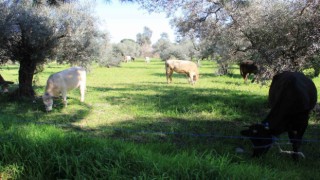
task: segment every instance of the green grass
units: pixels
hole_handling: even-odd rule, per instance
[[[195,86],[188,85],[185,75],[173,74],[173,84],[166,84],[164,65],[160,60],[145,64],[141,58],[138,61],[124,64],[119,68],[106,68],[93,65],[87,76],[87,87],[85,103],[80,103],[79,89],[68,93],[68,107],[63,107],[61,99],[55,99],[53,112],[45,113],[41,98],[47,78],[51,74],[67,68],[67,65],[50,64],[46,66],[44,71],[36,76],[35,89],[39,98],[34,100],[12,101],[5,95],[0,95],[0,176],[4,179],[316,179],[320,178],[319,165],[320,142],[304,142],[301,149],[307,157],[296,163],[288,156],[279,154],[277,148],[273,147],[267,155],[258,159],[251,159],[251,143],[245,139],[241,139],[239,133],[245,125],[255,122],[260,122],[268,113],[267,101],[268,87],[255,84],[244,84],[236,65],[231,76],[215,76],[216,66],[211,62],[203,62],[200,71],[201,77]],[[319,119],[313,114],[304,139],[319,139]],[[17,82],[18,65],[4,65],[0,71],[1,75],[7,80]],[[246,152],[239,154],[235,152],[235,147],[243,147]],[[291,150],[290,145],[281,144],[283,149]],[[320,78],[315,78],[316,87],[320,87]],[[280,138],[287,139],[286,133]],[[12,86],[10,91],[17,87]]]

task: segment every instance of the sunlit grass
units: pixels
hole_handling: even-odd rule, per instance
[[[46,113],[40,97],[43,93],[46,81],[50,74],[66,69],[68,65],[60,65],[53,63],[46,66],[43,72],[36,75],[35,89],[39,98],[34,100],[12,101],[5,95],[1,95],[0,102],[0,174],[3,179],[131,179],[273,179],[312,179],[320,176],[317,168],[320,162],[313,160],[319,158],[319,143],[303,143],[302,150],[308,157],[297,164],[288,156],[279,155],[276,148],[272,148],[266,156],[260,159],[250,159],[251,145],[249,141],[241,138],[239,133],[243,126],[255,122],[259,122],[268,114],[267,97],[269,87],[256,84],[244,84],[235,64],[232,75],[222,76],[215,76],[216,66],[213,62],[205,61],[200,68],[201,77],[195,86],[191,86],[184,75],[174,73],[172,85],[166,83],[164,63],[159,60],[146,65],[141,58],[137,62],[123,63],[121,67],[107,68],[93,65],[87,76],[87,88],[85,102],[81,104],[79,90],[74,90],[68,93],[68,107],[63,107],[61,99],[56,99],[54,108],[52,112]],[[309,139],[319,139],[319,122],[316,116],[312,115],[305,137]],[[0,71],[1,75],[7,80],[17,82],[18,65],[4,65]],[[235,147],[243,147],[246,151],[240,155],[235,152]],[[314,78],[314,82],[320,88],[320,78]],[[283,149],[292,149],[289,145],[283,144]],[[12,86],[11,90],[17,87]],[[281,137],[286,138],[285,134]]]

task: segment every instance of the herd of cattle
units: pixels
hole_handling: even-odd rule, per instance
[[[317,100],[317,90],[312,80],[308,78],[303,74],[298,72],[283,72],[274,76],[269,91],[269,95],[268,99],[271,110],[265,119],[260,123],[248,126],[248,129],[241,131],[241,135],[248,137],[251,141],[253,145],[253,156],[257,157],[267,152],[273,144],[277,136],[287,131],[293,150],[289,152],[295,160],[302,154],[299,150],[304,133],[308,125],[309,113],[315,107]],[[84,68],[78,67],[73,67],[53,74],[48,78],[44,93],[42,97],[47,111],[52,111],[53,97],[61,95],[65,106],[67,105],[67,92],[71,90],[80,87],[81,101],[84,102],[86,83],[86,72]],[[165,66],[167,83],[171,83],[173,72],[181,73],[186,75],[190,84],[194,85],[199,78],[199,73],[198,66],[194,62],[182,60],[165,60]],[[240,64],[240,73],[246,83],[248,77],[251,73],[256,74],[258,70],[257,66],[251,61],[245,61]],[[12,82],[4,80],[0,74],[0,84],[4,90]]]
[[[127,63],[131,61],[135,61],[135,57],[131,56],[124,56],[124,59],[121,61]],[[145,57],[145,61],[146,63],[150,63],[151,60],[150,57]]]

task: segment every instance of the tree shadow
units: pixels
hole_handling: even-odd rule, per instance
[[[77,99],[71,98],[73,97],[68,97],[68,107],[63,106],[62,97],[54,98],[53,110],[49,112],[46,112],[41,96],[37,96],[37,97],[33,99],[27,98],[23,99],[15,100],[6,95],[2,95],[4,96],[0,96],[0,106],[4,107],[0,109],[0,114],[3,114],[5,116],[9,116],[11,120],[6,122],[4,120],[0,120],[0,122],[14,125],[14,124],[18,123],[19,124],[24,123],[29,124],[36,123],[34,124],[44,123],[51,124],[64,123],[68,124],[80,121],[91,113],[92,107],[85,103],[81,103],[77,97]],[[69,113],[63,113],[64,109],[68,109]]]
[[[205,150],[207,145],[212,143],[212,141],[217,142],[216,146],[220,146],[228,141],[231,149],[237,145],[243,144],[231,137],[235,137],[242,140],[239,133],[243,126],[249,122],[253,122],[262,121],[261,116],[266,115],[267,104],[266,97],[255,95],[246,94],[241,91],[231,91],[212,88],[198,88],[164,85],[149,82],[139,86],[133,85],[123,84],[123,87],[110,89],[121,94],[117,96],[107,96],[105,99],[109,104],[126,108],[127,104],[138,107],[143,111],[147,111],[148,107],[152,107],[151,111],[155,113],[161,113],[162,117],[137,116],[132,120],[122,120],[118,123],[113,123],[106,126],[100,126],[96,129],[89,129],[90,133],[96,134],[100,136],[143,143],[154,143],[159,142],[176,143],[180,141],[187,141],[185,148],[189,145],[196,144],[197,148],[200,143],[201,150]],[[227,118],[225,120],[209,118],[202,114],[210,114],[213,113]],[[147,90],[157,92],[156,94],[150,95],[142,93]],[[105,88],[92,88],[98,91],[105,91]],[[222,138],[228,136],[232,138]],[[135,93],[131,93],[134,89]],[[187,114],[187,118],[183,118]],[[192,149],[196,147],[192,146]]]
[[[258,95],[249,94],[242,91],[210,88],[199,88],[172,86],[166,86],[149,82],[138,86],[125,84],[119,88],[114,88],[110,91],[116,91],[121,94],[118,96],[107,96],[105,99],[109,104],[126,108],[126,105],[135,106],[142,111],[147,111],[148,107],[152,107],[150,114],[155,113],[162,113],[161,117],[155,116],[142,116],[136,115],[134,119],[122,120],[118,123],[114,123],[104,126],[100,126],[96,129],[89,131],[91,133],[116,139],[127,139],[125,140],[141,143],[148,143],[165,142],[169,143],[186,142],[182,147],[187,148],[193,143],[192,149],[199,147],[203,151],[210,145],[218,147],[225,144],[228,148],[230,153],[234,153],[234,147],[245,145],[250,150],[251,143],[241,137],[239,132],[245,128],[242,126],[254,123],[261,122],[269,111],[267,101],[267,97]],[[320,130],[319,125],[310,125],[307,130],[305,137],[310,139],[312,133]],[[210,119],[205,115],[213,113],[224,119]],[[152,95],[142,93],[147,90],[156,92],[158,93]],[[316,139],[319,139],[318,134],[316,134]],[[130,93],[133,89],[136,93]],[[282,137],[287,138],[286,133]],[[311,153],[312,149],[306,152]]]
[[[107,97],[106,101],[114,105],[124,105],[128,103],[134,106],[139,106],[142,104],[146,104],[153,107],[158,112],[166,113],[175,111],[177,114],[190,113],[196,113],[205,112],[210,113],[215,112],[222,115],[233,114],[232,116],[239,117],[235,119],[240,119],[244,116],[260,117],[261,112],[264,112],[266,108],[266,97],[256,95],[248,94],[242,91],[218,89],[212,88],[199,88],[191,86],[189,87],[183,87],[157,84],[145,83],[145,85],[138,85],[140,86],[126,84],[123,88],[116,88],[111,91],[121,92],[121,96]],[[148,90],[156,92],[156,94],[150,95],[142,93]],[[132,90],[138,91],[133,94],[129,93]],[[217,109],[212,109],[216,107],[220,107]]]
[[[150,113],[137,113],[133,119],[123,119],[117,122],[92,128],[73,124],[73,122],[78,122],[92,112],[92,108],[85,103],[81,104],[77,98],[69,98],[70,103],[68,107],[69,112],[65,115],[61,99],[56,101],[57,105],[52,113],[44,113],[41,98],[34,101],[11,102],[5,97],[0,97],[0,121],[5,129],[9,129],[13,124],[18,126],[28,124],[41,125],[36,128],[42,130],[42,124],[52,125],[72,134],[76,132],[80,136],[59,136],[60,131],[47,133],[51,136],[42,138],[37,137],[33,139],[27,136],[23,136],[18,133],[14,134],[15,142],[4,142],[8,144],[14,144],[21,148],[29,159],[22,158],[26,168],[40,157],[48,158],[57,164],[51,163],[46,166],[44,159],[40,159],[40,165],[45,166],[44,174],[49,173],[51,178],[71,178],[72,176],[66,172],[67,167],[75,168],[78,162],[84,163],[83,159],[93,159],[98,164],[102,164],[101,172],[116,162],[116,158],[120,153],[127,154],[133,149],[144,147],[146,150],[149,144],[154,144],[153,148],[149,148],[148,152],[155,154],[160,158],[177,156],[185,153],[200,157],[214,151],[220,157],[227,156],[230,164],[252,164],[263,169],[272,165],[272,169],[276,172],[282,171],[283,165],[279,165],[278,160],[287,161],[290,157],[281,156],[274,148],[263,158],[256,160],[251,160],[251,141],[240,136],[240,132],[247,123],[259,122],[268,113],[266,96],[251,95],[241,91],[210,88],[202,88],[171,86],[149,82],[138,84],[117,84],[118,88],[88,87],[94,91],[100,92],[111,91],[116,91],[120,94],[116,96],[107,96],[104,100],[110,104],[123,107],[134,106],[139,107],[141,111],[147,111],[149,106],[153,108]],[[307,159],[302,162],[303,166],[311,169],[317,165],[315,159],[319,159],[319,144],[303,143],[303,152],[307,155]],[[310,136],[307,132],[319,132],[319,125],[309,125],[305,138]],[[129,143],[131,147],[123,150],[123,146],[109,144],[113,142]],[[88,139],[88,136],[109,142],[103,145],[97,141]],[[238,155],[234,149],[238,147],[243,148],[246,152]],[[56,165],[62,160],[68,160],[71,164],[63,165]],[[132,164],[125,170],[132,171],[140,168],[132,168]],[[90,175],[91,169],[87,168],[82,170]],[[154,92],[156,94],[144,94],[146,90]],[[216,117],[222,117],[221,119],[206,115],[214,113]],[[139,161],[136,156],[128,160]],[[51,150],[54,150],[55,156],[51,155]],[[14,160],[5,160],[5,164]],[[155,159],[146,163],[155,163]],[[195,167],[200,169],[204,167],[200,165]],[[82,106],[74,109],[71,106]],[[163,145],[170,148],[159,148]],[[319,133],[314,135],[319,139]],[[103,172],[100,176],[107,174]],[[95,175],[96,178],[101,174]],[[122,166],[126,165],[116,164]]]
[[[226,153],[235,154],[234,148],[245,145],[250,142],[245,142],[245,139],[238,134],[242,123],[235,121],[227,121],[210,119],[210,120],[196,119],[191,120],[182,118],[170,117],[153,118],[147,117],[137,117],[133,120],[123,120],[119,123],[114,123],[107,126],[100,126],[96,129],[92,129],[89,131],[97,136],[106,138],[106,137],[117,140],[123,140],[140,144],[145,144],[152,143],[150,144],[166,143],[170,144],[182,151],[189,151],[206,152],[214,149],[219,154],[224,154]],[[219,148],[224,145],[226,149]]]

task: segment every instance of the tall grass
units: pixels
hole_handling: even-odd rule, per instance
[[[261,121],[268,112],[267,100],[268,86],[261,86],[257,84],[244,84],[238,72],[238,67],[234,66],[233,74],[226,76],[217,76],[213,73],[217,70],[213,62],[203,62],[200,68],[201,77],[195,86],[188,85],[185,75],[173,74],[173,84],[166,84],[164,65],[160,60],[155,60],[146,65],[141,58],[138,61],[124,64],[119,68],[108,68],[93,66],[87,76],[87,87],[85,103],[79,103],[80,95],[78,90],[71,91],[68,95],[68,107],[63,107],[61,99],[54,99],[55,106],[52,112],[46,113],[40,98],[32,100],[12,101],[4,93],[0,97],[0,177],[4,179],[290,179],[318,179],[320,174],[317,168],[320,164],[319,157],[319,142],[303,142],[302,149],[307,158],[301,160],[297,163],[292,161],[291,157],[279,154],[276,147],[272,148],[267,155],[259,159],[251,159],[251,145],[249,141],[240,137],[239,132],[243,129],[243,125]],[[36,76],[35,89],[39,97],[43,93],[46,80],[50,74],[67,68],[67,66],[53,63],[45,67],[44,71]],[[319,121],[313,114],[304,139],[319,139]],[[1,75],[7,80],[17,82],[18,65],[5,65],[0,71]],[[281,148],[286,149],[292,148],[282,141]],[[236,147],[244,148],[244,153],[236,153]],[[320,79],[315,77],[314,81],[319,89]],[[280,139],[288,139],[285,134]],[[13,86],[11,90],[17,87]]]

